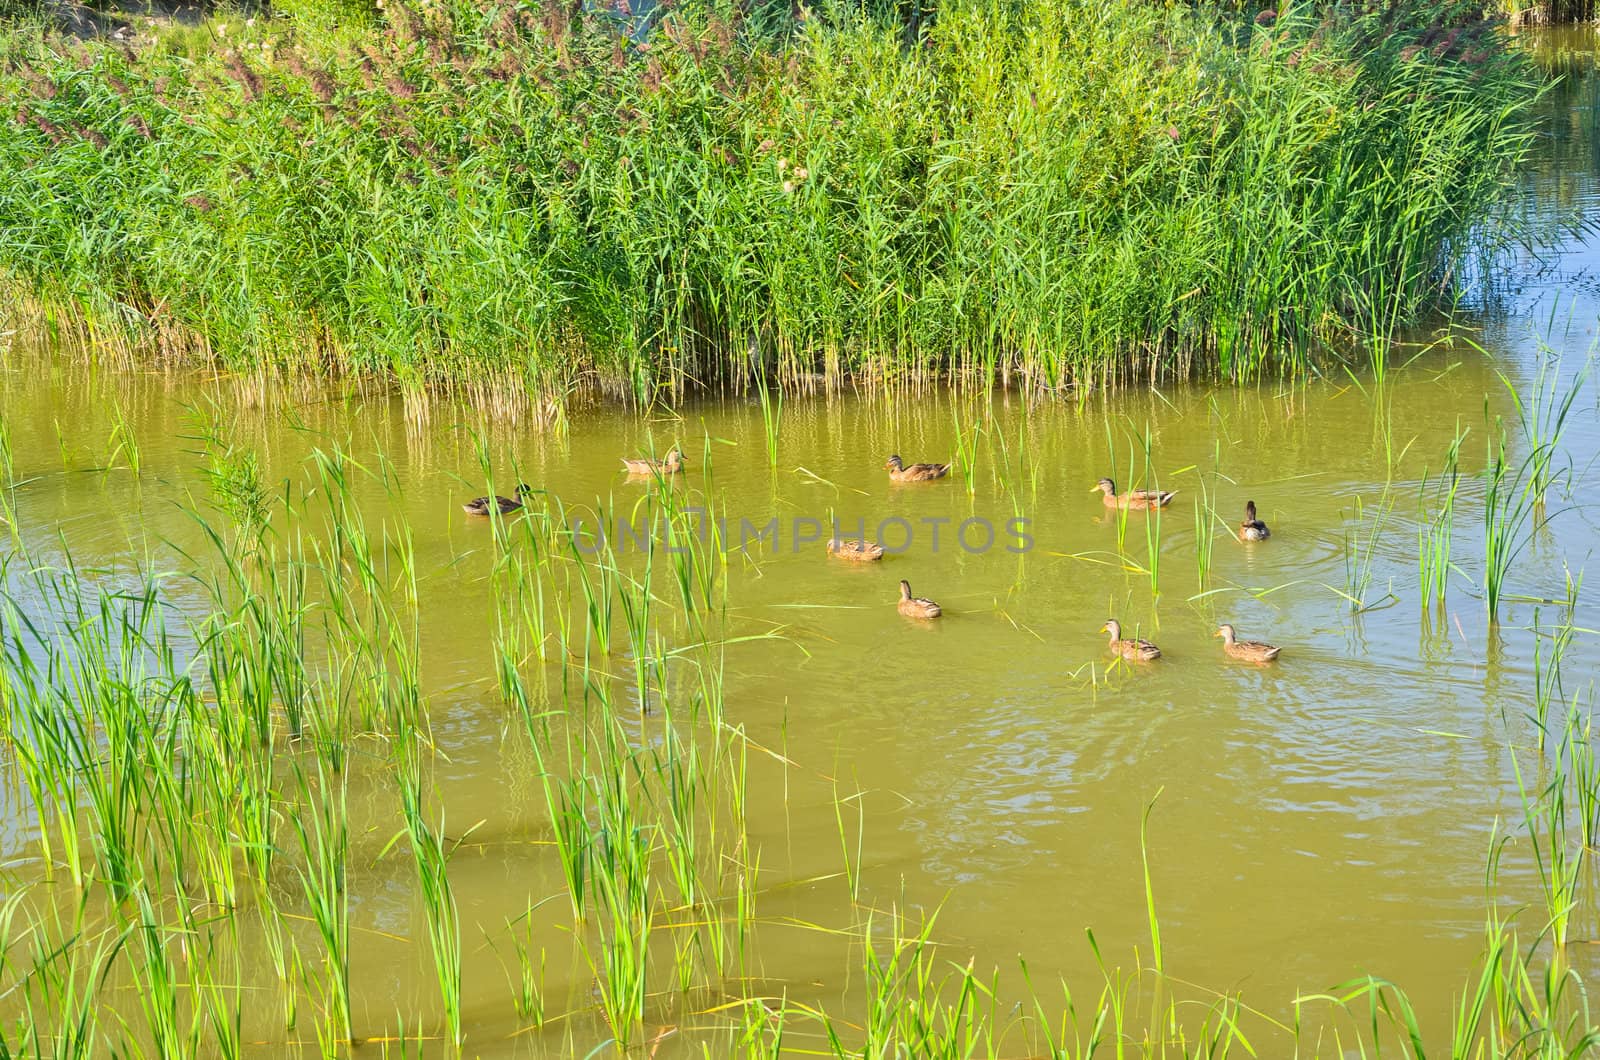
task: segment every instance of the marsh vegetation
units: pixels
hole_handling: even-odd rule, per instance
[[[0,269],[29,329],[129,363],[198,363],[258,378],[371,376],[399,386],[420,416],[440,391],[509,415],[558,420],[574,395],[610,392],[644,407],[706,387],[758,388],[776,424],[781,393],[853,382],[874,388],[947,377],[1048,389],[1084,389],[1195,377],[1252,380],[1353,359],[1383,369],[1396,329],[1457,298],[1460,272],[1474,255],[1523,235],[1503,207],[1528,145],[1539,74],[1493,25],[1470,12],[1395,5],[1365,15],[1338,8],[1233,13],[1141,3],[950,3],[911,40],[897,18],[847,4],[805,5],[765,21],[711,4],[661,8],[647,43],[616,35],[605,16],[553,5],[391,2],[378,17],[236,18],[109,44],[54,39],[23,26],[1,37]]]
[[[952,5],[912,40],[876,14],[805,8],[755,27],[731,11],[672,8],[642,49],[558,8],[394,4],[384,15],[308,2],[280,21],[228,18],[121,47],[8,30],[0,83],[17,110],[0,135],[0,264],[14,297],[0,326],[0,1048],[5,1056],[1377,1056],[1582,1056],[1600,1043],[1586,991],[1600,928],[1600,787],[1592,720],[1598,616],[1585,586],[1599,422],[1584,212],[1594,204],[1591,80],[1535,92],[1535,69],[1479,20],[1277,13],[1269,18],[1142,5]],[[915,546],[857,564],[826,555],[825,540],[893,518],[919,529]],[[1285,649],[1264,667],[1230,660],[1212,633],[1225,623]],[[1116,660],[1098,630],[1109,616],[1162,649],[1150,664]],[[960,526],[1026,526],[1027,547],[963,548]],[[1564,273],[1506,234],[1570,232]],[[929,482],[891,482],[887,453],[954,466]],[[1173,495],[1150,510],[1105,504],[1093,483]],[[937,623],[896,614],[902,580],[941,604]],[[1264,541],[1240,533],[1247,500],[1272,527]],[[609,390],[629,403],[586,412],[574,396]]]

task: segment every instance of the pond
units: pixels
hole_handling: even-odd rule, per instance
[[[1045,1012],[1060,1013],[1059,978],[1087,1014],[1113,968],[1161,965],[1181,997],[1239,996],[1252,1011],[1236,1017],[1265,1056],[1289,1052],[1297,1000],[1370,973],[1403,986],[1429,1039],[1443,1041],[1484,950],[1486,911],[1519,909],[1525,947],[1546,921],[1544,886],[1524,815],[1560,758],[1569,707],[1587,719],[1600,616],[1584,576],[1600,534],[1587,500],[1600,447],[1600,393],[1587,370],[1600,314],[1600,244],[1575,237],[1563,250],[1497,262],[1475,302],[1398,344],[1382,381],[1360,371],[1249,387],[1179,387],[1062,399],[943,391],[702,402],[644,418],[591,410],[550,434],[436,413],[419,425],[386,393],[262,393],[236,380],[88,368],[16,343],[0,381],[15,483],[7,583],[18,616],[62,617],[24,568],[70,558],[87,584],[131,587],[138,574],[218,567],[207,526],[235,527],[229,469],[266,486],[260,506],[316,485],[299,521],[271,516],[277,568],[342,503],[376,543],[377,583],[414,594],[414,622],[393,642],[377,608],[358,619],[391,664],[411,635],[426,723],[425,816],[443,823],[461,955],[460,1017],[473,1055],[585,1054],[607,1039],[604,923],[576,926],[527,718],[506,699],[500,648],[511,643],[538,709],[610,710],[632,753],[672,746],[670,704],[714,698],[720,754],[737,741],[743,788],[737,841],[707,840],[707,877],[751,895],[750,941],[727,966],[703,957],[687,997],[677,989],[681,928],[704,914],[668,884],[667,831],[653,833],[652,946],[642,1039],[651,1055],[719,1050],[744,998],[830,1011],[847,1037],[871,1017],[862,932],[931,928],[939,959],[1000,979],[996,1028]],[[419,865],[407,852],[388,745],[362,733],[347,759],[350,1027],[358,1038],[446,1034]],[[1593,210],[1600,174],[1590,31],[1541,34],[1575,73],[1541,103],[1549,118],[1521,186],[1531,215],[1547,220]],[[245,1053],[316,1052],[319,1000],[307,989],[296,1030],[286,1029],[271,948],[253,914],[235,934]],[[1500,511],[1568,395],[1543,506],[1519,525],[1496,624],[1487,617],[1484,518],[1502,429],[1508,465]],[[29,910],[77,902],[66,871],[43,883],[38,801],[19,777],[14,742],[0,799],[0,859]],[[320,960],[293,829],[279,821],[275,895],[306,965]],[[1438,528],[1453,444],[1459,469],[1443,603],[1424,591],[1419,555]],[[1091,488],[1101,478],[1177,491],[1168,508],[1119,516]],[[496,524],[461,512],[485,488],[484,459],[501,494],[528,483],[529,506]],[[172,630],[202,623],[211,606],[197,582],[163,574]],[[717,638],[713,663],[673,582],[686,548]],[[882,562],[856,565],[823,552],[832,522],[891,546]],[[1284,651],[1267,667],[1230,661],[1212,634],[1223,621]],[[1109,617],[1162,648],[1159,661],[1115,665],[1101,628]],[[533,633],[505,557],[517,552],[549,597]],[[678,446],[688,466],[676,476],[625,476],[619,460]],[[882,465],[889,454],[958,466],[932,483],[892,483]],[[1582,873],[1569,939],[1600,936],[1592,874]],[[636,524],[665,505],[708,533],[695,545]],[[1360,1023],[1308,1001],[1301,1046]],[[896,614],[899,580],[943,606],[932,624]],[[592,616],[591,578],[614,578],[608,643]],[[636,641],[626,610],[644,585],[664,603]],[[1249,500],[1272,530],[1262,543],[1234,537]],[[285,761],[305,754],[278,732],[276,788],[296,789]],[[786,1049],[827,1049],[815,1027],[795,1028]],[[339,491],[312,454],[344,454]],[[615,857],[618,832],[600,826],[592,856]],[[540,1001],[518,1009],[524,959]],[[108,1002],[145,1027],[134,993]],[[1486,899],[1486,866],[1506,836],[1493,891]],[[1576,945],[1567,959],[1587,977],[1595,957]],[[40,656],[82,652],[61,633]],[[715,695],[687,674],[716,668]],[[1552,698],[1542,750],[1534,714]],[[20,945],[0,978],[20,976]]]

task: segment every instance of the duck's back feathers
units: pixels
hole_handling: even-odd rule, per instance
[[[827,545],[827,552],[839,558],[856,562],[869,562],[881,560],[884,554],[884,548],[879,544],[863,540],[853,541],[842,541],[838,539],[831,539]]]
[[[1257,517],[1255,502],[1247,501],[1245,519],[1240,525],[1240,536],[1242,540],[1251,541],[1258,541],[1267,539],[1270,535],[1270,531],[1265,523]]]
[[[908,581],[900,580],[900,599],[898,603],[898,610],[904,616],[922,619],[937,619],[943,614],[940,605],[930,599],[913,596]]]

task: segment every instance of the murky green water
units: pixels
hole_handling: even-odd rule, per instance
[[[728,647],[728,717],[772,755],[752,758],[750,815],[762,876],[755,962],[742,990],[853,1011],[852,942],[801,925],[848,929],[870,908],[940,909],[941,955],[1014,974],[1021,955],[1037,983],[1099,984],[1086,928],[1113,962],[1149,948],[1139,843],[1141,812],[1159,793],[1147,840],[1168,971],[1288,1020],[1294,998],[1368,972],[1405,985],[1429,1030],[1439,1033],[1481,947],[1486,854],[1522,814],[1508,740],[1530,741],[1536,624],[1600,628],[1588,587],[1570,614],[1564,603],[1600,544],[1600,527],[1585,502],[1600,444],[1600,399],[1591,380],[1568,420],[1559,466],[1573,476],[1515,567],[1501,627],[1489,628],[1482,603],[1482,468],[1496,417],[1519,445],[1511,386],[1530,394],[1545,358],[1567,379],[1586,362],[1600,310],[1597,249],[1577,243],[1559,260],[1506,262],[1494,304],[1460,318],[1488,357],[1463,342],[1411,348],[1381,386],[1365,374],[1240,390],[1185,388],[1085,400],[837,397],[786,403],[773,468],[756,404],[704,402],[671,419],[584,414],[561,437],[484,427],[502,493],[520,478],[569,507],[634,504],[650,484],[622,476],[618,457],[682,444],[691,462],[681,486],[701,492],[733,527],[779,520],[779,537],[732,553],[728,562],[731,634],[778,634]],[[218,403],[233,441],[258,453],[269,481],[303,476],[310,449],[339,442],[369,468],[388,460],[397,492],[358,478],[354,494],[371,510],[409,523],[416,548],[425,689],[441,759],[434,774],[453,823],[481,822],[451,863],[466,943],[467,1020],[474,1054],[591,1046],[603,1037],[590,1011],[586,965],[569,959],[559,900],[539,908],[551,1009],[575,1014],[544,1035],[521,1035],[492,939],[509,918],[561,890],[527,753],[493,679],[490,527],[461,515],[460,502],[483,491],[468,422],[409,427],[399,403],[356,395],[249,405],[227,381],[93,373],[16,349],[4,360],[0,402],[16,460],[18,532],[41,555],[64,543],[81,567],[178,566],[175,549],[202,545],[184,504],[207,504],[190,406]],[[409,861],[378,858],[390,833],[357,835],[351,880],[357,1025],[436,1006]],[[1552,119],[1525,187],[1538,210],[1591,210],[1598,197],[1594,79],[1584,77],[1546,99]],[[1447,606],[1424,611],[1416,565],[1424,483],[1463,429],[1461,493]],[[908,551],[861,568],[826,558],[808,519],[874,527],[898,516],[914,533]],[[972,477],[896,487],[880,468],[885,455],[951,460],[960,436],[977,439]],[[1125,480],[1180,491],[1158,520],[1136,513],[1122,525],[1089,490],[1102,474]],[[0,791],[0,860],[28,879],[34,829],[20,790]],[[1111,616],[1163,647],[1163,659],[1144,668],[1111,667],[1100,626]],[[850,903],[834,798],[857,792],[862,813],[860,905]],[[1210,634],[1222,620],[1285,649],[1268,669],[1229,663]],[[1526,843],[1511,846],[1499,882],[1508,905],[1537,903]],[[946,609],[937,626],[907,622],[894,608],[899,578]],[[1568,693],[1585,688],[1600,654],[1586,631],[1567,654]],[[1196,509],[1204,495],[1216,504],[1210,578],[1198,576]],[[1244,546],[1228,535],[1251,498],[1273,530],[1269,542]],[[1033,548],[1008,551],[1007,523],[1023,517]],[[1573,935],[1600,937],[1592,902],[1583,903]],[[117,423],[128,423],[141,467],[130,471]],[[1590,35],[1557,38],[1572,55],[1593,51]],[[695,1018],[678,1013],[676,1044],[692,1043]],[[263,1056],[282,1045],[263,1021]]]

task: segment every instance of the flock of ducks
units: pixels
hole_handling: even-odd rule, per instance
[[[1175,492],[1143,489],[1118,494],[1114,480],[1101,478],[1090,492],[1101,492],[1104,505],[1112,509],[1147,510],[1165,507],[1172,501]],[[1240,640],[1233,625],[1222,623],[1213,636],[1223,639],[1223,652],[1230,658],[1253,663],[1269,663],[1277,658],[1282,648],[1258,641]],[[1119,621],[1110,618],[1100,630],[1109,635],[1109,650],[1130,662],[1148,662],[1161,658],[1161,649],[1152,642],[1136,637],[1123,637]],[[952,463],[905,463],[899,454],[890,455],[883,466],[892,482],[932,482],[950,473]],[[487,516],[494,510],[505,516],[524,507],[524,498],[534,491],[527,484],[518,484],[514,498],[482,496],[462,505],[468,515]],[[828,554],[850,562],[876,562],[886,554],[882,545],[864,540],[851,541],[834,538],[825,544]],[[908,580],[901,579],[897,609],[902,616],[928,621],[942,617],[942,607],[935,601],[914,595]],[[682,453],[675,447],[661,459],[621,459],[628,474],[637,476],[678,473],[684,466]],[[1258,516],[1254,500],[1246,502],[1245,519],[1238,525],[1240,541],[1263,541],[1271,535],[1268,527]]]

